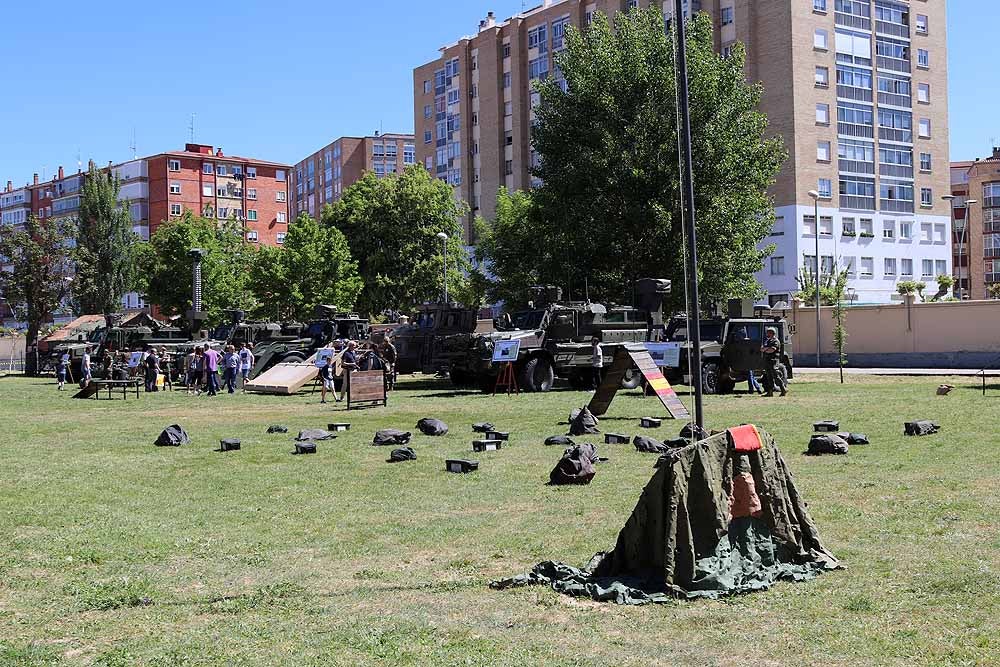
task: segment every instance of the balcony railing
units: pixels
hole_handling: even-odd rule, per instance
[[[873,126],[869,125],[862,125],[844,122],[838,122],[838,134],[846,136],[850,136],[868,138],[873,138],[874,134]]]
[[[871,89],[860,88],[852,86],[837,84],[837,97],[846,99],[864,102],[872,102],[873,96]]]
[[[906,25],[877,20],[876,18],[876,32],[879,33],[895,37],[899,37],[909,39],[910,34],[909,27]]]
[[[1000,222],[985,222],[984,225],[984,233],[995,233],[1000,232]]]
[[[911,72],[911,65],[909,60],[902,59],[886,56],[878,55],[876,59],[876,64],[879,69],[908,73]]]
[[[991,258],[1000,258],[1000,248],[985,248],[984,251],[984,257]]]
[[[984,197],[983,207],[986,208],[1000,207],[1000,197]]]
[[[889,105],[907,108],[912,108],[912,97],[909,95],[890,93],[880,91],[878,94],[878,103],[881,105]]]
[[[845,159],[842,158],[838,160],[838,167],[840,172],[844,172],[860,174],[868,174],[870,175],[875,173],[874,162],[869,162]]]
[[[840,208],[871,211],[875,211],[875,198],[855,195],[846,195],[840,194]]]
[[[880,199],[880,210],[890,212],[907,212],[912,213],[914,210],[914,206],[912,201],[888,199]]]
[[[836,25],[839,25],[862,30],[871,30],[871,19],[866,17],[840,12],[835,12],[835,19]]]
[[[879,139],[881,140],[902,143],[912,144],[912,130],[882,127],[881,127],[879,129]]]
[[[989,284],[996,283],[1000,282],[1000,273],[986,273],[984,277],[985,278],[985,282]]]
[[[914,170],[912,166],[879,163],[879,174],[884,177],[903,178],[913,179]]]

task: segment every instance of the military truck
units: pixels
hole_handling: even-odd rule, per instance
[[[494,328],[491,320],[480,320],[476,310],[453,304],[436,303],[418,306],[407,323],[388,327],[377,336],[373,334],[372,341],[379,344],[386,335],[390,336],[397,351],[396,372],[402,374],[420,373],[429,374],[447,374],[450,370],[454,359],[464,351],[462,345],[453,345],[452,337],[480,333],[489,333]]]
[[[610,365],[619,344],[659,340],[662,335],[662,299],[670,291],[670,281],[646,278],[636,284],[637,306],[606,305],[588,302],[563,302],[561,290],[552,286],[533,288],[531,309],[499,318],[496,324],[497,332],[486,335],[470,335],[449,338],[444,344],[452,349],[462,348],[451,365],[450,377],[456,386],[478,386],[484,390],[494,387],[499,370],[492,362],[493,349],[498,341],[520,340],[520,348],[515,368],[520,389],[531,392],[546,392],[552,390],[557,376],[575,386],[584,386],[592,367],[592,339],[597,336],[601,340],[606,365]],[[623,382],[624,388],[634,388],[640,385],[641,377],[637,371],[630,371]]]
[[[792,326],[782,318],[764,314],[764,309],[757,308],[752,317],[709,318],[700,321],[703,391],[709,394],[732,392],[738,383],[747,382],[751,369],[761,378],[765,364],[761,348],[766,328],[776,328],[781,346],[781,362],[779,366],[786,380],[793,377]],[[666,327],[665,336],[666,341],[681,343],[680,366],[667,370],[667,377],[671,382],[680,383],[690,376],[689,368],[690,344],[688,337],[688,324],[686,316],[678,315],[670,319]]]
[[[273,336],[254,348],[255,364],[249,376],[252,380],[279,363],[288,362],[304,362],[318,350],[328,346],[338,339],[364,341],[369,340],[370,330],[369,320],[360,317],[356,314],[339,312],[335,306],[321,305],[316,308],[315,315],[316,319],[303,326],[286,325],[278,335]]]

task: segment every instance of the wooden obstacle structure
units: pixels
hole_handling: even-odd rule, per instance
[[[281,395],[294,395],[307,384],[317,378],[319,371],[315,364],[315,355],[306,361],[298,363],[280,363],[259,376],[252,381],[245,384],[244,390],[249,393],[255,393]]]
[[[382,369],[372,371],[352,371],[346,380],[348,384],[347,393],[347,409],[350,410],[359,407],[387,406],[386,382],[385,373]]]
[[[603,382],[594,395],[588,407],[591,413],[598,417],[605,414],[621,386],[626,373],[633,366],[639,369],[648,384],[673,419],[690,419],[690,414],[653,360],[643,343],[619,345],[610,368],[606,372]]]

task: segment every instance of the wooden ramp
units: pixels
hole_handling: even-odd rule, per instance
[[[284,395],[293,395],[308,383],[316,379],[319,371],[315,364],[315,355],[305,362],[297,363],[280,363],[246,384],[244,388],[247,393],[254,393]]]
[[[75,399],[85,399],[94,396],[99,390],[99,385],[91,381],[86,387],[82,389],[71,397]]]
[[[642,344],[626,344],[618,347],[611,366],[606,371],[602,385],[595,393],[588,407],[594,416],[601,416],[605,414],[621,386],[622,381],[628,369],[634,366],[640,370],[662,404],[673,419],[689,419],[690,415],[661,371],[656,365],[649,353]]]

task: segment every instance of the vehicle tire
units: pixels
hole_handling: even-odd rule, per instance
[[[458,388],[467,388],[472,384],[471,379],[465,371],[453,368],[449,372],[449,377],[453,385]]]
[[[713,362],[705,362],[702,367],[702,389],[704,394],[714,394],[718,393],[718,385],[720,373],[719,363]]]
[[[636,368],[631,368],[626,371],[621,383],[621,388],[625,390],[630,390],[635,389],[641,386],[643,379],[642,373]]]
[[[521,375],[521,388],[526,391],[531,392],[548,392],[553,388],[555,377],[553,366],[545,357],[535,357],[528,360],[524,366]]]

